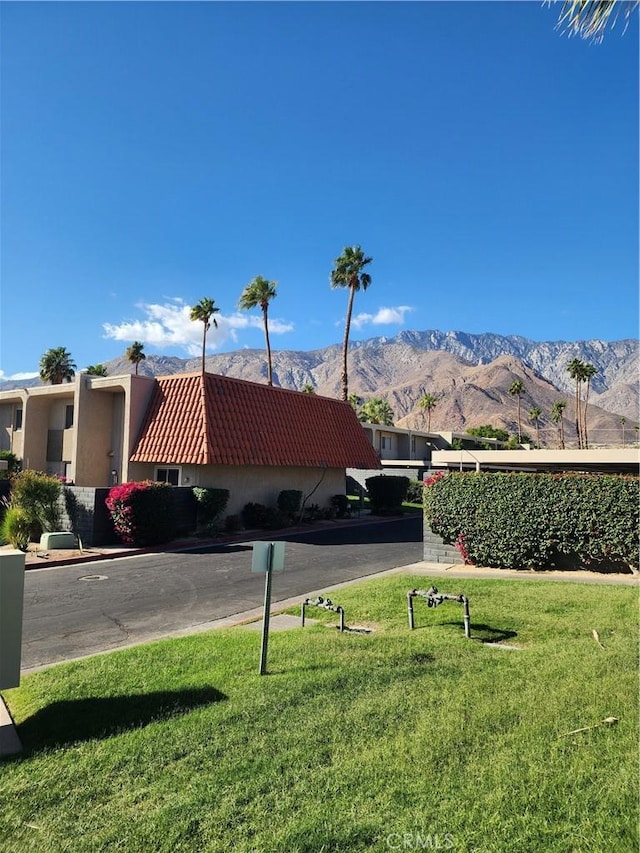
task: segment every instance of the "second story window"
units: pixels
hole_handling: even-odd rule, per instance
[[[65,410],[65,430],[73,426],[74,418],[74,405],[66,405]]]
[[[18,407],[15,409],[14,428],[16,430],[21,430],[23,421],[23,411],[22,407]]]

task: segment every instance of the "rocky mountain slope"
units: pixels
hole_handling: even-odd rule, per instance
[[[363,397],[381,396],[388,400],[399,424],[426,429],[426,416],[418,409],[418,399],[426,392],[440,397],[431,419],[432,428],[459,430],[485,423],[516,430],[517,401],[507,392],[512,382],[521,378],[526,388],[521,400],[523,430],[532,433],[534,426],[526,422],[529,410],[535,405],[541,409],[540,427],[555,431],[548,415],[555,400],[567,400],[566,419],[572,422],[574,386],[565,367],[574,356],[595,365],[598,371],[591,384],[589,428],[620,431],[620,416],[626,418],[629,430],[638,422],[639,398],[638,380],[639,346],[635,340],[615,341],[537,342],[521,337],[490,334],[472,335],[461,332],[405,331],[392,338],[380,337],[352,343],[349,360],[349,390]],[[274,383],[297,390],[310,383],[318,394],[339,397],[341,348],[339,344],[309,352],[280,350],[273,353]],[[246,349],[208,356],[205,364],[210,371],[258,382],[266,382],[265,355],[263,349]],[[200,360],[150,355],[138,368],[141,374],[157,375],[200,370]],[[133,372],[133,367],[124,357],[107,363],[109,374]]]

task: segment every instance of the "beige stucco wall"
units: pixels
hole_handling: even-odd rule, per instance
[[[318,484],[322,474],[321,469],[309,468],[280,468],[261,466],[186,466],[181,466],[182,472],[181,484],[185,486],[202,486],[228,489],[230,493],[227,514],[235,514],[240,512],[246,503],[255,502],[275,506],[279,492],[288,489],[296,489],[303,492],[303,497],[310,493]],[[341,469],[326,469],[322,482],[306,503],[317,504],[322,507],[327,506],[333,494],[345,494],[345,471]],[[154,479],[156,465],[147,463],[130,463],[129,474],[131,480]]]

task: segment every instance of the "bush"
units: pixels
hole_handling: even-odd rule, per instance
[[[343,494],[335,494],[330,500],[331,507],[334,507],[336,518],[344,518],[351,514],[351,504],[347,496]]]
[[[432,530],[447,542],[455,544],[468,561],[480,565],[511,568],[639,567],[638,525],[638,477],[613,475],[498,473],[475,473],[451,473],[434,481],[425,491],[425,517]]]
[[[31,520],[27,511],[23,508],[19,506],[8,506],[0,527],[0,536],[4,542],[8,542],[13,547],[26,552],[30,542]]]
[[[423,490],[424,489],[423,482],[419,480],[410,480],[407,489],[406,500],[411,503],[423,504]]]
[[[249,502],[244,507],[241,513],[243,526],[248,529],[262,529],[265,525],[267,510],[266,506],[262,504],[253,502]]]
[[[241,524],[240,516],[236,514],[231,514],[226,517],[224,527],[225,532],[230,533],[234,533],[240,530]]]
[[[402,511],[402,504],[405,499],[409,483],[409,478],[402,476],[391,476],[379,475],[366,479],[366,486],[369,497],[372,513],[379,515],[394,514]]]
[[[125,483],[112,487],[105,501],[110,513],[116,531],[124,543],[139,546],[157,544],[171,540],[175,533],[175,524],[172,509],[172,487],[166,483],[144,481]]]
[[[281,513],[293,519],[299,514],[302,498],[302,492],[297,490],[284,490],[279,493],[277,501],[277,506]]]
[[[61,493],[62,485],[59,479],[41,472],[30,470],[24,470],[12,476],[11,481],[11,506],[23,508],[29,518],[31,539],[38,540],[43,531],[55,531],[60,529],[61,523],[61,514],[59,500]]]
[[[19,472],[21,467],[19,458],[13,453],[7,450],[0,450],[0,460],[3,460],[7,462],[7,470],[0,470],[0,479],[8,479],[13,474]]]
[[[214,528],[216,520],[223,514],[227,506],[230,494],[229,490],[216,488],[205,488],[195,487],[192,489],[197,505],[197,524],[198,530],[210,531]]]

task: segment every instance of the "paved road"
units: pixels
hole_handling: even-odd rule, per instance
[[[149,640],[199,626],[262,605],[264,590],[263,576],[251,574],[251,544],[243,543],[175,554],[155,554],[26,572],[22,666],[28,668]],[[376,522],[277,537],[286,540],[286,572],[274,576],[272,601],[284,600],[369,574],[417,562],[422,559],[422,518],[416,517]]]

